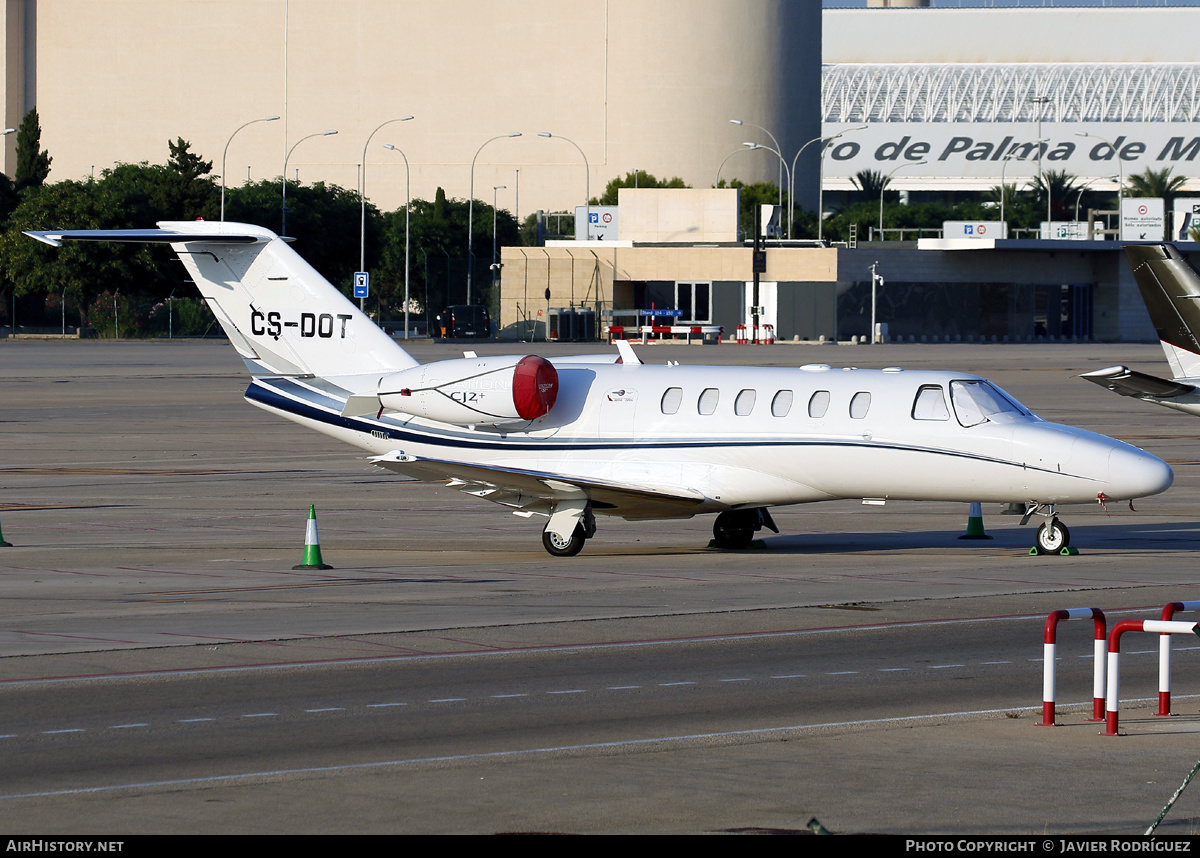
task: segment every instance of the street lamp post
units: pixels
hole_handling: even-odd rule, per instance
[[[409,271],[410,265],[410,227],[411,205],[411,188],[409,162],[404,152],[392,144],[384,144],[384,148],[399,153],[404,160],[406,171],[406,213],[405,236],[405,298],[404,303],[405,323],[404,340],[409,339],[409,323],[410,275]]]
[[[792,184],[789,190],[789,227],[788,238],[792,238],[792,223],[794,219],[794,182],[798,160],[803,151],[811,144],[821,141],[829,142],[847,133],[860,130],[864,130],[869,126],[863,125],[843,130],[833,135],[815,137],[803,144],[794,156],[790,173]],[[823,187],[819,204],[819,209],[823,204]],[[823,186],[823,150],[822,153],[822,169],[821,182]],[[818,210],[818,221],[821,222],[821,212]]]
[[[287,184],[286,175],[287,165],[292,153],[299,144],[308,139],[318,136],[329,136],[338,134],[338,130],[326,130],[326,131],[313,133],[301,138],[290,148],[285,158],[283,169],[281,219],[281,235],[286,235],[286,215],[287,211],[286,200],[286,188]]]
[[[220,219],[223,223],[225,219],[226,165],[226,158],[228,149],[235,135],[249,125],[261,122],[275,121],[281,118],[277,115],[272,115],[267,117],[251,120],[238,127],[230,136],[224,148],[222,157],[221,180],[221,196]]]
[[[1018,155],[1016,147],[1030,144],[1024,143],[1015,144],[1012,149],[1004,155],[1002,159],[1001,176],[1001,201],[1000,215],[1002,224],[1006,224],[1002,228],[1005,237],[1007,237],[1007,227],[1005,219],[1005,199],[1006,193],[1005,174],[1007,162]],[[1039,138],[1030,142],[1040,147],[1042,143],[1046,142],[1046,138]]]
[[[474,171],[477,158],[485,146],[498,139],[518,137],[522,136],[521,132],[512,132],[502,135],[498,135],[487,140],[478,148],[472,160],[470,176],[469,213],[467,244],[468,265],[467,276],[467,305],[472,304],[473,262],[474,258],[473,249],[473,227]]]
[[[747,142],[743,144],[751,150],[756,150],[760,149],[771,152],[776,155],[779,160],[781,167],[781,172],[787,170],[787,166],[786,162],[782,155],[778,150],[772,149],[761,144]],[[782,214],[782,187],[781,185],[780,196],[780,209]],[[789,187],[791,184],[791,173],[787,171],[787,176]]]
[[[929,162],[924,160],[919,162],[906,163],[899,165],[890,172],[885,178],[881,184],[879,214],[879,226],[880,240],[883,240],[883,207],[884,191],[891,178],[897,172],[902,169],[924,165]]]
[[[772,133],[762,126],[751,123],[746,123],[741,120],[731,118],[730,123],[740,126],[746,126],[759,129],[765,133],[772,141],[777,154],[783,150],[777,139]],[[784,183],[784,172],[786,164],[783,160],[782,155],[780,155],[781,165],[779,173],[779,204],[782,209],[782,198]]]
[[[1076,132],[1076,136],[1088,138],[1095,138],[1106,144],[1111,148],[1118,163],[1119,172],[1118,177],[1118,239],[1122,238],[1120,228],[1123,223],[1123,191],[1124,187],[1123,176],[1123,164],[1120,153],[1113,144],[1113,143],[1105,138],[1090,132]]]
[[[387,120],[375,128],[368,137],[364,146],[359,176],[360,182],[359,186],[360,200],[360,262],[359,271],[365,271],[365,180],[367,157],[367,149],[374,134],[387,125],[397,122],[409,121],[414,118],[411,114],[398,118]],[[360,298],[360,310],[362,306],[361,302],[366,300]]]
[[[590,240],[590,169],[586,155],[581,148],[572,140],[561,135],[555,135],[550,132],[547,131],[543,132],[538,132],[538,136],[546,138],[558,137],[574,146],[580,154],[583,159],[585,166],[585,240]]]
[[[499,266],[497,258],[497,195],[499,189],[506,189],[507,185],[495,185],[493,188],[493,248],[491,269],[492,275],[492,286],[494,291]]]

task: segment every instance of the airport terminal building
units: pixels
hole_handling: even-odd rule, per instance
[[[891,188],[915,192],[974,191],[1031,179],[1041,168],[1065,169],[1102,190],[1143,169],[1169,167],[1200,191],[1200,136],[1192,131],[1200,103],[1200,75],[1193,44],[1200,14],[1196,7],[963,9],[917,8],[822,9],[814,0],[603,0],[592,3],[515,0],[257,0],[4,0],[4,123],[13,128],[36,105],[52,162],[51,180],[85,178],[119,162],[164,162],[167,141],[182,136],[231,183],[281,176],[355,188],[389,211],[443,187],[450,197],[497,195],[498,204],[522,217],[535,209],[569,210],[617,176],[639,168],[704,189],[722,179],[776,180],[795,155],[815,139],[836,134],[822,162],[811,144],[796,161],[797,203],[815,209],[819,172],[827,191],[847,190],[860,169],[891,174]],[[816,249],[772,247],[763,303],[780,339],[866,335],[872,263],[887,282],[883,298],[892,335],[1023,340],[1041,336],[1147,340],[1154,335],[1115,243],[1050,242],[948,251],[891,241],[829,251],[818,261],[785,262],[782,254],[817,254]],[[505,250],[504,308],[529,291],[533,262],[517,267],[509,258],[570,256],[572,263],[547,264],[537,303],[543,311],[577,305],[585,278],[613,285],[589,296],[597,323],[629,301],[684,302],[692,319],[733,329],[748,321],[750,271],[739,252],[708,265],[704,251],[673,238],[674,251],[624,269],[584,241],[560,250]],[[15,170],[15,134],[3,145],[4,172]],[[405,163],[385,142],[402,149],[411,168],[411,189],[405,182]],[[502,308],[502,331],[512,331],[517,317]],[[622,253],[632,263],[640,240]]]

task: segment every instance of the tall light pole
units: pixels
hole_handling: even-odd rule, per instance
[[[789,240],[792,236],[791,224],[794,219],[794,182],[798,160],[803,151],[811,144],[821,141],[829,142],[847,133],[867,129],[867,124],[844,130],[833,135],[815,137],[803,144],[797,152],[792,162],[790,174],[793,182],[789,190]],[[820,196],[819,208],[823,203],[823,192]],[[821,221],[821,212],[818,210],[818,220]],[[822,186],[823,184],[823,159],[822,161]]]
[[[221,196],[220,219],[223,223],[225,219],[226,174],[226,158],[228,149],[235,135],[249,125],[261,122],[275,121],[281,118],[277,115],[272,115],[267,117],[251,120],[238,127],[230,136],[225,146],[223,151],[221,173]]]
[[[777,156],[781,166],[781,173],[788,168],[785,160],[780,152],[760,144],[747,142],[744,145],[752,150],[756,150],[760,149],[771,152]],[[779,205],[782,215],[782,199],[783,187],[781,183],[780,188]],[[791,177],[790,170],[787,174],[789,186]]]
[[[1013,148],[1002,157],[1001,178],[1001,204],[1000,215],[1002,224],[1006,224],[1002,228],[1005,238],[1007,238],[1007,227],[1005,219],[1005,199],[1006,193],[1005,174],[1007,162],[1018,155],[1016,150],[1017,146],[1033,144],[1039,146],[1047,140],[1044,137],[1039,139],[1025,143],[1014,144]]]
[[[898,171],[906,168],[919,166],[927,164],[929,161],[924,160],[919,162],[905,163],[897,166],[886,176],[881,184],[879,214],[879,226],[880,240],[883,240],[883,207],[884,191],[891,178]]]
[[[518,137],[522,136],[521,132],[511,132],[503,135],[498,135],[487,140],[478,148],[472,160],[470,176],[469,213],[467,244],[468,267],[467,274],[467,305],[472,304],[473,262],[474,258],[473,249],[473,226],[474,172],[476,161],[479,155],[488,144],[498,139]]]
[[[750,151],[747,147],[752,144],[743,144],[743,146],[730,152],[721,162],[718,168],[714,182],[714,187],[719,186],[721,172],[726,162],[732,157],[737,154]]]
[[[406,171],[406,213],[405,236],[405,299],[404,303],[405,323],[404,339],[409,339],[409,321],[410,275],[409,271],[410,265],[410,227],[411,205],[411,188],[409,162],[404,152],[392,144],[384,144],[384,148],[399,153],[404,160]]]
[[[1044,106],[1052,101],[1051,97],[1043,96],[1030,97],[1029,101],[1039,105],[1037,132],[1039,140],[1038,149],[1038,170],[1039,178],[1042,182],[1047,194],[1047,230],[1049,235],[1050,229],[1049,225],[1052,221],[1051,196],[1050,186],[1044,174],[1041,144],[1048,141],[1041,134],[1044,111]]]
[[[575,147],[583,159],[585,167],[585,240],[590,240],[590,169],[586,155],[581,148],[572,140],[561,135],[555,135],[550,132],[538,132],[538,137],[548,138],[557,137],[569,143]]]
[[[388,120],[382,123],[373,130],[364,144],[363,153],[359,175],[360,210],[360,262],[359,271],[365,271],[365,180],[367,157],[367,149],[374,134],[387,125],[397,122],[409,121],[415,117],[411,115]]]
[[[497,257],[497,195],[499,189],[506,189],[507,185],[495,185],[493,188],[493,249],[491,269],[492,275],[492,286],[494,291],[496,280],[497,272],[499,268]]]
[[[287,184],[286,175],[287,165],[292,153],[299,144],[308,139],[318,136],[329,136],[338,134],[338,130],[326,130],[326,131],[313,133],[299,139],[289,150],[285,157],[283,168],[281,219],[281,235],[286,235],[286,215],[287,211],[286,200],[286,188]]]
[[[1076,136],[1088,138],[1095,138],[1108,145],[1113,151],[1118,164],[1119,171],[1118,178],[1118,239],[1121,239],[1121,228],[1123,225],[1123,190],[1124,186],[1123,179],[1123,164],[1120,153],[1113,144],[1113,143],[1105,138],[1090,132],[1077,132]]]
[[[731,119],[730,123],[735,125],[751,127],[760,130],[768,136],[772,141],[778,154],[782,149],[777,139],[772,133],[762,126],[751,123],[747,123],[738,119]],[[781,154],[780,159],[781,163],[779,173],[779,204],[782,209],[782,199],[785,164]]]

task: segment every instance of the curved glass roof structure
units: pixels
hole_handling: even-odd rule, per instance
[[[822,113],[824,123],[940,122],[1195,122],[1200,120],[1200,63],[1029,63],[1025,64],[839,64],[823,66]]]

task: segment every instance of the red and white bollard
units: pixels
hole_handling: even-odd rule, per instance
[[[1127,631],[1139,631],[1162,634],[1200,634],[1197,630],[1199,624],[1193,623],[1146,620],[1124,620],[1117,623],[1109,634],[1108,645],[1106,731],[1103,735],[1114,736],[1119,735],[1118,729],[1119,703],[1119,666],[1120,636]]]
[[[1159,672],[1159,710],[1156,714],[1160,716],[1169,716],[1171,712],[1170,691],[1170,669],[1171,655],[1170,634],[1161,634],[1160,639]],[[1200,601],[1171,602],[1163,608],[1160,619],[1164,621],[1171,621],[1176,612],[1200,610]]]
[[[1091,618],[1094,622],[1094,668],[1093,691],[1093,721],[1104,720],[1106,633],[1106,618],[1101,610],[1093,608],[1079,608],[1054,611],[1048,615],[1045,625],[1044,636],[1043,723],[1039,726],[1055,726],[1056,642],[1056,628],[1059,621]]]
[[[774,325],[767,324],[762,326],[763,330],[763,336],[760,343],[768,345],[774,344],[775,340]]]
[[[742,345],[747,344],[746,327],[744,324],[739,324],[736,329],[736,344]]]

